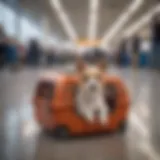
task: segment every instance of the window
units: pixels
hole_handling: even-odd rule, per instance
[[[9,36],[14,36],[15,34],[15,21],[16,15],[12,9],[11,9],[5,5],[1,3],[0,4],[0,13],[1,11],[0,16],[0,22],[3,26],[6,32]]]

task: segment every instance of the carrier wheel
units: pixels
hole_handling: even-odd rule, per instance
[[[119,133],[125,133],[127,129],[127,121],[122,121],[124,122],[121,122],[119,129]]]
[[[53,135],[53,130],[49,130],[45,128],[43,128],[42,132],[46,135],[52,137]]]
[[[69,137],[69,129],[65,126],[57,126],[54,131],[54,134],[56,138],[65,138]]]

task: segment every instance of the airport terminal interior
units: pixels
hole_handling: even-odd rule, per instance
[[[0,0],[0,160],[160,160],[160,105],[160,10],[160,0]],[[55,85],[63,87],[61,79],[64,75],[70,76],[74,75],[83,76],[76,68],[79,61],[92,66],[97,66],[100,62],[104,62],[103,74],[107,77],[117,77],[125,87],[127,95],[129,98],[128,108],[122,132],[115,132],[99,134],[90,134],[86,136],[84,131],[78,136],[71,136],[57,139],[53,133],[48,132],[50,123],[43,117],[42,120],[37,119],[35,105],[33,102],[38,84],[45,79],[52,81]],[[53,126],[55,127],[58,123],[53,113]],[[67,97],[60,96],[62,104]],[[42,111],[48,114],[53,111]],[[82,122],[87,126],[89,122]],[[117,106],[121,102],[117,100]],[[65,136],[69,133],[63,132]],[[78,126],[75,120],[74,125]],[[54,97],[52,94],[52,103]],[[118,109],[123,112],[122,108]]]

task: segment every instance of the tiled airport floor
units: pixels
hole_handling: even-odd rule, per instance
[[[115,74],[120,76],[125,82],[128,88],[132,101],[132,103],[129,115],[129,125],[126,134],[120,135],[106,136],[65,141],[57,141],[43,134],[33,118],[31,101],[35,85],[39,78],[42,74],[48,72],[53,74],[58,71],[67,71],[66,66],[64,70],[62,67],[52,67],[54,68],[49,70],[45,69],[23,69],[17,73],[13,73],[7,70],[3,71],[0,71],[0,160],[160,160],[160,102],[160,73],[146,70],[140,70],[134,71],[130,69],[123,69],[111,68],[108,72],[108,74]]]

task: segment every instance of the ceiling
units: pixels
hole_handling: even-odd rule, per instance
[[[49,21],[50,29],[50,33],[57,38],[63,40],[68,40],[69,38],[60,20],[58,15],[51,5],[50,0],[21,0],[20,2],[22,7],[30,12],[33,17],[38,21],[44,17],[47,17]],[[112,25],[117,21],[118,21],[119,17],[127,8],[133,0],[99,0],[98,17],[96,37],[94,38],[99,39],[101,39],[106,31],[111,28]],[[87,39],[88,37],[89,14],[89,0],[60,0],[61,4],[69,19],[78,37],[78,39]],[[158,0],[144,0],[144,2],[141,6],[129,19],[116,35],[114,39],[123,31],[137,20],[145,13],[158,3]]]

